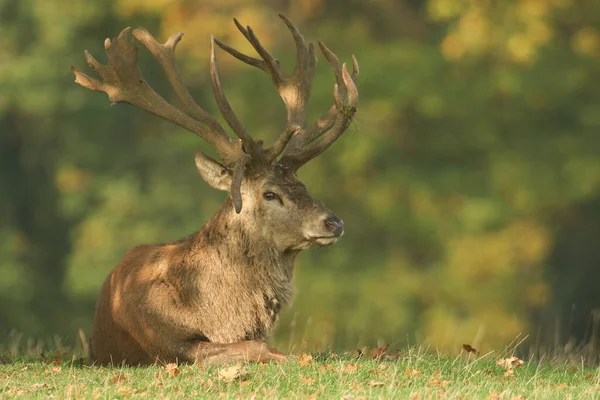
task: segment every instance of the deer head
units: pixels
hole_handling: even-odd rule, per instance
[[[280,250],[299,250],[315,245],[330,245],[343,233],[343,222],[320,202],[309,195],[304,184],[298,181],[296,173],[300,167],[329,147],[349,126],[356,111],[358,94],[355,82],[359,72],[356,59],[352,56],[353,72],[349,73],[346,66],[319,40],[318,46],[333,70],[336,82],[334,86],[334,103],[324,115],[312,124],[307,124],[307,108],[316,62],[313,44],[307,45],[303,37],[289,19],[279,14],[294,38],[297,54],[296,65],[291,75],[284,74],[278,62],[262,45],[250,27],[244,27],[234,18],[236,26],[257,52],[260,58],[249,57],[210,36],[210,72],[214,94],[219,110],[238,139],[231,139],[217,120],[197,105],[184,85],[175,61],[174,52],[184,33],[177,33],[161,44],[145,29],[124,29],[117,38],[106,39],[104,45],[108,59],[108,65],[102,65],[86,51],[85,56],[90,67],[100,76],[101,80],[92,78],[74,67],[75,82],[86,88],[106,93],[112,103],[128,103],[172,122],[204,139],[215,148],[220,161],[215,160],[200,152],[196,154],[196,166],[203,179],[214,188],[228,192],[233,210],[243,219],[248,227]],[[215,50],[215,44],[238,60],[262,70],[270,77],[286,107],[287,113],[286,127],[272,146],[264,149],[262,140],[254,140],[233,112],[221,86]],[[132,35],[147,48],[164,70],[175,93],[184,106],[184,110],[175,107],[154,91],[145,80],[138,66],[138,53]]]

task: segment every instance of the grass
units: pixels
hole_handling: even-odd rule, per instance
[[[67,354],[60,354],[45,360],[15,360],[9,364],[0,366],[0,399],[19,398],[111,399],[126,398],[331,398],[339,399],[380,398],[423,399],[427,398],[538,399],[600,398],[600,369],[591,367],[562,363],[526,362],[519,366],[517,360],[508,366],[496,365],[501,358],[492,353],[482,356],[464,353],[454,358],[428,352],[420,348],[410,349],[375,359],[365,355],[358,359],[355,354],[338,355],[329,353],[300,356],[285,364],[251,364],[222,367],[195,365],[162,365],[135,368],[86,366],[82,359],[67,359]]]

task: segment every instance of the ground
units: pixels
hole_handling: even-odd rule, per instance
[[[462,353],[454,357],[444,356],[422,348],[410,348],[392,352],[384,348],[338,355],[333,353],[302,354],[285,364],[240,364],[228,366],[180,365],[171,364],[137,368],[88,366],[84,359],[64,353],[45,355],[41,360],[3,359],[7,363],[0,366],[0,399],[19,398],[116,399],[149,398],[306,398],[347,399],[380,398],[422,399],[437,398],[459,399],[470,398],[493,399],[513,399],[536,398],[543,399],[600,398],[600,372],[598,368],[572,362],[531,361],[525,362],[508,354],[479,354],[466,346]]]

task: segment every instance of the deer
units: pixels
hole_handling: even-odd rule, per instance
[[[249,56],[210,36],[210,76],[216,104],[224,120],[237,137],[232,138],[218,121],[195,102],[184,84],[175,59],[175,50],[183,35],[180,31],[161,44],[144,28],[125,28],[118,36],[104,41],[108,64],[101,64],[86,50],[84,54],[88,65],[101,79],[91,77],[72,65],[75,82],[85,88],[107,94],[112,104],[126,103],[162,118],[200,137],[216,150],[218,161],[201,152],[195,153],[195,165],[201,177],[213,188],[227,192],[227,197],[218,212],[197,232],[183,239],[164,244],[139,245],[128,252],[106,278],[98,297],[89,344],[90,361],[98,365],[150,365],[159,362],[222,364],[237,362],[284,362],[291,356],[271,348],[266,342],[281,310],[291,303],[295,260],[303,249],[334,244],[344,232],[344,222],[320,201],[312,197],[297,176],[298,169],[330,147],[349,126],[357,110],[358,92],[355,82],[359,73],[357,59],[352,55],[352,73],[321,40],[317,45],[335,74],[333,105],[316,121],[307,124],[307,106],[316,65],[315,50],[286,16],[278,14],[293,36],[296,50],[296,63],[292,73],[286,75],[277,60],[265,49],[250,26],[243,26],[236,18],[233,22],[261,58]],[[222,87],[218,68],[215,45],[239,61],[264,71],[273,83],[286,108],[287,118],[285,127],[270,147],[263,147],[263,141],[254,139],[233,112]],[[173,91],[181,104],[177,107],[150,88],[139,67],[136,40],[143,45],[162,68]]]

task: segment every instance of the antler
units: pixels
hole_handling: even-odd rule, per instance
[[[71,67],[76,77],[75,82],[88,89],[106,93],[112,103],[128,103],[178,125],[204,139],[215,148],[222,162],[232,172],[232,184],[230,192],[237,212],[241,211],[242,204],[240,187],[246,167],[250,164],[269,165],[283,153],[279,162],[295,170],[330,146],[346,129],[354,116],[358,99],[358,93],[354,82],[358,74],[358,64],[353,56],[353,75],[348,73],[344,64],[319,40],[319,48],[335,71],[334,105],[315,123],[306,129],[307,103],[309,99],[316,62],[313,45],[307,45],[297,28],[284,16],[279,14],[293,36],[297,51],[297,63],[291,76],[284,75],[278,62],[265,49],[249,26],[245,28],[234,18],[235,25],[252,45],[262,59],[247,56],[211,37],[210,62],[211,82],[218,107],[225,120],[240,140],[234,141],[228,136],[217,120],[196,104],[183,83],[175,59],[175,49],[184,34],[180,32],[170,37],[164,44],[160,44],[147,30],[126,28],[115,38],[105,40],[104,45],[108,60],[107,66],[100,63],[86,50],[85,56],[90,68],[100,76],[101,80],[90,77],[75,67]],[[263,149],[261,140],[255,141],[234,114],[221,86],[215,51],[215,43],[227,52],[243,62],[263,70],[271,77],[287,109],[287,127],[270,148]],[[185,108],[185,112],[169,103],[148,85],[138,66],[138,50],[134,42],[133,37],[142,43],[156,59],[163,69],[174,91]]]
[[[263,59],[257,59],[246,55],[217,40],[214,42],[238,60],[263,70],[269,75],[286,107],[287,113],[287,126],[274,145],[265,151],[266,158],[270,163],[283,153],[280,163],[296,169],[321,153],[333,143],[347,128],[353,119],[358,102],[358,92],[355,83],[359,70],[356,58],[352,55],[353,71],[351,75],[347,72],[346,65],[341,63],[336,55],[319,40],[318,43],[321,51],[334,70],[336,79],[334,90],[334,104],[318,121],[306,128],[307,105],[310,95],[316,62],[313,45],[307,44],[298,30],[286,16],[279,14],[293,36],[297,52],[297,63],[291,76],[284,75],[279,64],[264,48],[249,25],[245,28],[234,18],[234,23]],[[313,143],[318,138],[322,139]]]
[[[176,124],[201,137],[214,147],[224,165],[233,170],[231,194],[237,212],[241,211],[241,200],[240,187],[244,170],[252,157],[247,153],[256,147],[255,143],[239,122],[228,103],[221,86],[214,54],[214,45],[211,39],[211,74],[214,92],[221,113],[241,141],[231,141],[218,121],[196,104],[183,83],[175,59],[175,49],[184,33],[178,33],[172,36],[163,44],[158,43],[148,30],[125,28],[116,39],[106,39],[104,45],[108,59],[108,65],[101,65],[89,52],[85,52],[86,59],[90,67],[100,76],[102,80],[92,78],[75,67],[71,67],[76,77],[75,82],[88,89],[106,93],[113,104],[122,102],[128,103]],[[161,65],[174,91],[189,114],[185,113],[168,102],[151,88],[143,77],[138,65],[138,51],[131,34],[146,47]]]

